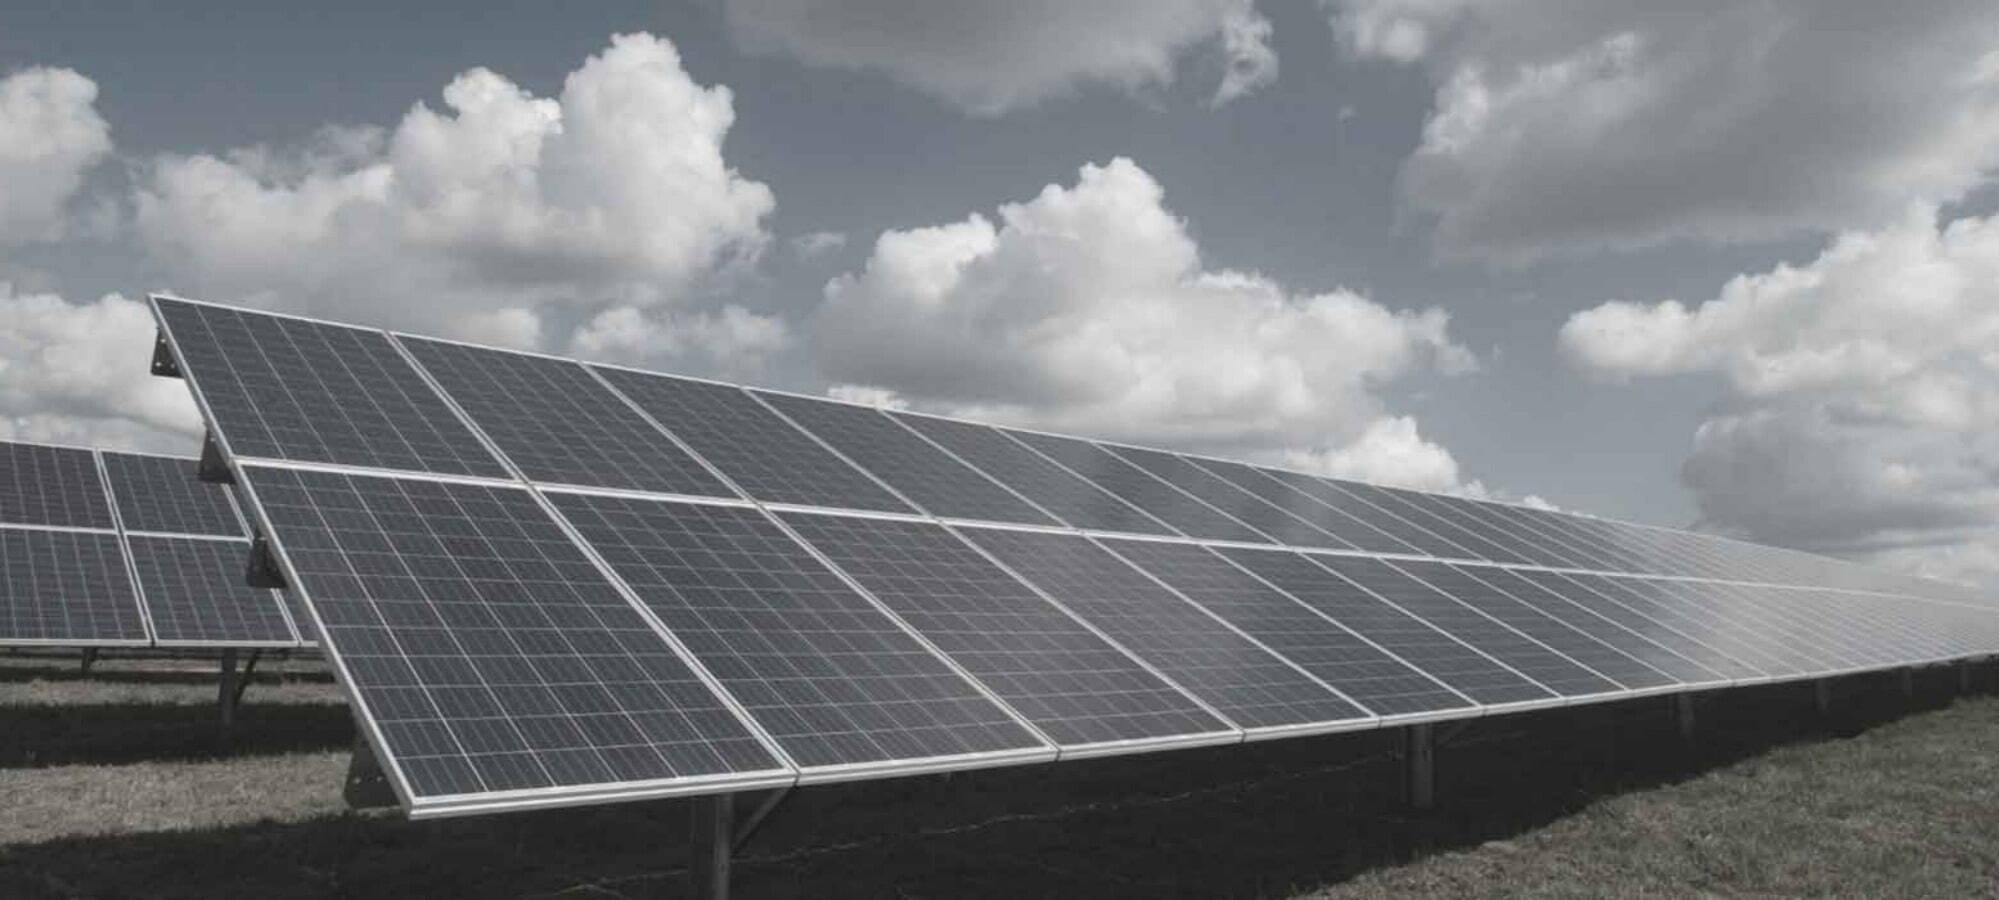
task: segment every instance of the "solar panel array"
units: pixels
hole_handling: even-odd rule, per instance
[[[243,521],[226,489],[197,480],[195,459],[0,441],[0,646],[120,646],[284,648],[302,645],[292,614],[280,593],[249,587],[244,570],[250,544]]]
[[[290,588],[324,643],[406,808],[419,816],[880,776],[1355,729],[1964,659],[1999,654],[1999,606],[1972,591],[1716,537],[1197,457],[155,297],[163,337]],[[18,508],[72,508],[15,496]]]

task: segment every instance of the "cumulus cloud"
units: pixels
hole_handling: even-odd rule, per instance
[[[1212,102],[1226,103],[1275,79],[1278,59],[1269,45],[1271,25],[1248,0],[943,0],[914,4],[889,0],[727,0],[727,20],[738,42],[754,50],[786,53],[810,64],[882,71],[907,85],[979,115],[996,115],[1097,83],[1131,90],[1168,84],[1174,79],[1177,59],[1202,46],[1219,58],[1222,74]]]
[[[1881,4],[1870,0],[1774,0],[1749,5],[1721,0],[1657,3],[1640,0],[1324,0],[1346,47],[1364,58],[1421,65],[1436,86],[1434,109],[1402,174],[1402,191],[1413,209],[1435,217],[1437,246],[1445,255],[1521,262],[1552,252],[1641,246],[1679,239],[1727,242],[1886,224],[1912,199],[1949,202],[1989,179],[1999,160],[1999,5],[1980,3]]]
[[[559,342],[563,326],[610,309],[671,307],[757,259],[768,239],[762,222],[775,206],[770,189],[735,172],[721,150],[735,117],[729,89],[694,83],[671,42],[644,34],[622,35],[567,76],[559,96],[540,99],[492,70],[469,69],[443,89],[441,111],[419,102],[392,128],[328,128],[299,147],[160,159],[145,174],[136,200],[138,234],[156,255],[190,283],[182,290],[218,299],[257,302],[519,345]]]
[[[755,313],[733,304],[714,311],[688,312],[669,310],[648,311],[628,306],[614,307],[598,314],[576,331],[569,345],[572,353],[594,359],[640,364],[663,358],[698,361],[710,370],[727,375],[743,375],[757,371],[766,360],[794,345],[790,328],[781,318]]]
[[[1918,207],[1891,227],[1842,234],[1813,262],[1736,277],[1715,298],[1691,308],[1671,300],[1653,304],[1611,303],[1575,314],[1562,329],[1559,345],[1572,364],[1585,373],[1612,380],[1702,372],[1720,374],[1726,392],[1699,427],[1682,474],[1709,523],[1756,539],[1891,562],[1945,576],[1999,579],[1999,389],[1999,219],[1967,217],[1939,226],[1934,208]]]
[[[836,231],[815,231],[793,237],[790,242],[793,252],[798,258],[806,260],[816,259],[844,248],[847,240],[844,233]]]
[[[1442,311],[1393,311],[1350,290],[1300,294],[1262,275],[1205,268],[1187,224],[1165,207],[1162,186],[1129,159],[1083,167],[1074,186],[1050,185],[1032,200],[1000,206],[995,219],[975,213],[958,222],[883,233],[863,269],[830,280],[812,326],[813,345],[825,374],[848,389],[873,388],[906,403],[966,416],[1154,444],[1185,446],[1281,461],[1287,453],[1342,452],[1375,460],[1377,476],[1396,464],[1421,469],[1432,487],[1456,479],[1448,453],[1416,436],[1414,421],[1387,417],[1379,387],[1426,373],[1464,371],[1475,362],[1448,334]]]
[[[149,359],[155,331],[153,319],[142,303],[110,294],[93,303],[73,304],[54,294],[17,292],[11,285],[0,281],[0,437],[188,453],[198,447],[200,421],[186,388],[179,382],[150,375]]]
[[[67,68],[33,67],[0,78],[0,246],[61,239],[67,229],[69,206],[87,171],[105,158],[113,150],[107,122],[95,110],[98,87],[91,79]]]

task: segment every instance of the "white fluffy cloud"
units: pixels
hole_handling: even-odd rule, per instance
[[[570,343],[571,351],[586,358],[640,364],[663,357],[697,361],[708,370],[724,375],[743,376],[756,372],[767,359],[793,346],[791,330],[782,319],[751,312],[739,306],[729,305],[718,310],[701,312],[647,311],[628,306],[606,309],[577,330]]]
[[[611,308],[665,308],[757,258],[768,239],[762,223],[775,204],[770,189],[735,172],[721,148],[735,117],[729,89],[695,84],[668,40],[624,34],[567,76],[559,97],[539,98],[483,67],[464,72],[443,89],[443,111],[418,103],[392,128],[331,128],[299,148],[161,159],[147,173],[136,200],[138,232],[155,255],[189,281],[184,290],[218,299],[259,302],[515,344],[561,343],[561,327]]]
[[[996,221],[976,213],[959,222],[881,234],[864,268],[831,280],[814,321],[813,339],[823,370],[852,396],[895,399],[972,417],[1157,444],[1191,446],[1282,461],[1287,453],[1372,461],[1369,476],[1420,469],[1423,486],[1451,487],[1457,468],[1445,450],[1418,437],[1413,421],[1387,415],[1378,388],[1426,372],[1461,372],[1474,362],[1449,336],[1442,311],[1396,312],[1348,290],[1300,295],[1261,275],[1204,268],[1186,223],[1164,206],[1162,186],[1132,161],[1119,158],[1104,166],[1084,166],[1074,186],[1049,185],[1033,200],[1000,206]]]
[[[189,453],[197,448],[201,425],[187,390],[180,382],[150,375],[149,358],[155,331],[153,319],[142,303],[110,294],[93,303],[73,304],[51,293],[17,293],[12,286],[0,281],[0,437]]]
[[[108,123],[94,109],[98,88],[92,80],[66,68],[35,67],[19,71],[0,79],[0,245],[56,240],[65,234],[68,206],[88,170],[112,152]]]
[[[1130,89],[1171,83],[1177,59],[1196,47],[1209,47],[1220,61],[1221,77],[1212,101],[1223,104],[1275,79],[1278,59],[1268,43],[1272,26],[1248,0],[941,0],[914,4],[895,0],[727,0],[727,18],[737,41],[753,49],[785,52],[811,64],[880,70],[915,88],[979,115],[995,115],[1069,92],[1084,84],[1104,84]]]
[[[1699,428],[1682,475],[1710,523],[1759,539],[1890,561],[1940,575],[1981,575],[1999,584],[1999,328],[1999,218],[1964,218],[1939,226],[1932,208],[1919,207],[1888,228],[1842,234],[1812,263],[1736,277],[1715,298],[1692,308],[1670,300],[1654,304],[1609,303],[1574,315],[1561,330],[1561,348],[1579,370],[1612,380],[1701,372],[1720,373],[1727,391]]]
[[[1894,3],[1865,0],[1774,0],[1751,4],[1714,0],[1663,3],[1640,0],[1323,0],[1347,46],[1363,57],[1422,65],[1436,86],[1435,105],[1419,146],[1402,171],[1404,197],[1419,211],[1436,216],[1436,244],[1444,254],[1520,261],[1553,252],[1647,245],[1677,239],[1727,241],[1768,238],[1803,231],[1877,227],[1891,220],[1911,198],[1948,202],[1991,177],[1999,156],[1999,3]]]

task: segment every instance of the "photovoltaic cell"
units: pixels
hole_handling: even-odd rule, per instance
[[[529,479],[539,482],[701,496],[735,497],[735,493],[604,385],[580,363],[411,337],[397,338],[473,421]]]
[[[1344,490],[1333,480],[1270,468],[1257,468],[1259,472],[1276,479],[1340,512],[1392,537],[1424,554],[1447,558],[1467,558],[1474,554],[1452,542],[1387,511],[1381,509]]]
[[[767,502],[906,513],[915,511],[864,474],[761,404],[739,387],[599,366],[597,372],[751,496]]]
[[[1384,553],[1419,554],[1424,552],[1394,537],[1246,464],[1215,460],[1201,459],[1194,462],[1220,478],[1281,508],[1361,550]]]
[[[178,534],[245,536],[244,527],[231,503],[225,486],[202,482],[196,476],[196,460],[184,458],[105,451],[102,456],[122,523],[126,530]]]
[[[145,644],[148,638],[116,534],[0,528],[0,642],[16,641]]]
[[[509,475],[381,332],[155,297],[153,301],[163,329],[173,338],[182,370],[213,415],[212,425],[235,456],[338,464],[386,469],[505,478]]]
[[[1728,680],[1723,676],[1643,636],[1643,628],[1635,630],[1597,613],[1556,591],[1563,586],[1552,583],[1546,586],[1512,570],[1488,566],[1462,566],[1461,570],[1504,591],[1519,600],[1588,634],[1684,684],[1709,684]],[[1583,594],[1579,586],[1566,583],[1566,589]]]
[[[1149,534],[1170,534],[1174,532],[1141,511],[988,426],[931,417],[890,412],[893,417],[1076,528]]]
[[[757,396],[930,513],[942,517],[1047,525],[1060,524],[995,483],[899,425],[876,409],[789,395],[756,392]]]
[[[1610,646],[1541,612],[1488,582],[1475,577],[1465,568],[1439,562],[1397,560],[1394,565],[1458,600],[1508,625],[1555,651],[1628,689],[1642,689],[1674,684],[1674,679]]]
[[[1226,724],[1010,575],[945,528],[931,523],[785,512],[781,518],[889,608],[1061,746],[1227,732]]]
[[[1296,552],[1230,548],[1217,551],[1309,606],[1329,616],[1370,641],[1478,703],[1493,704],[1548,699],[1551,694],[1424,621],[1394,607]]]
[[[291,569],[292,587],[305,593],[325,627],[323,648],[337,661],[379,731],[386,764],[401,774],[417,805],[457,795],[553,788],[604,790],[671,789],[694,780],[764,775],[784,767],[680,658],[525,489],[245,466],[245,477]]]
[[[1126,447],[1110,447],[1112,451],[1122,458],[1253,528],[1279,543],[1298,546],[1350,549],[1351,545],[1272,504],[1233,485],[1202,469],[1186,458],[1166,452]]]
[[[93,454],[89,450],[0,441],[0,523],[110,529],[115,527]]]
[[[1039,748],[1040,741],[761,513],[751,508],[558,493],[550,499],[615,571],[802,768],[918,760]]]
[[[1253,642],[1193,606],[1105,549],[1078,535],[987,529],[963,529],[963,533],[1013,570],[1242,727],[1253,728],[1339,722],[1366,717],[1364,712]]]
[[[1341,692],[1377,715],[1387,716],[1471,707],[1470,701],[1359,638],[1336,623],[1265,584],[1207,548],[1197,545],[1135,540],[1105,540],[1104,545]]]
[[[243,573],[251,544],[247,541],[138,536],[128,538],[139,585],[159,644],[197,645],[240,644],[288,646],[297,643],[275,592],[248,587]]]
[[[1095,444],[1078,439],[1002,429],[1005,434],[1191,537],[1268,544],[1268,538],[1150,475]]]

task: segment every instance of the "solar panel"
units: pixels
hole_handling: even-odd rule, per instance
[[[42,643],[70,645],[147,643],[148,635],[116,535],[112,533],[11,529],[0,529],[0,643]]]
[[[1190,604],[1084,536],[967,527],[961,532],[1000,561],[1243,728],[1293,727],[1364,719],[1366,713],[1272,653]]]
[[[127,530],[159,533],[231,536],[244,536],[245,530],[228,496],[228,488],[198,481],[194,459],[107,451],[101,454],[122,525]]]
[[[1469,558],[1509,563],[1527,563],[1532,561],[1521,554],[1512,552],[1437,514],[1420,504],[1422,495],[1350,481],[1337,481],[1338,487],[1381,509],[1445,538],[1469,552]]]
[[[1060,524],[991,480],[895,423],[878,410],[791,395],[756,392],[758,397],[930,513],[941,517],[1047,525]]]
[[[577,362],[399,335],[398,340],[505,455],[528,478],[540,482],[700,496],[733,497],[737,495]]]
[[[1380,489],[1448,524],[1457,530],[1451,536],[1461,533],[1475,539],[1480,547],[1495,547],[1524,562],[1555,567],[1578,567],[1577,562],[1561,553],[1558,546],[1545,541],[1535,540],[1525,533],[1486,520],[1472,501],[1460,498],[1385,487]]]
[[[127,538],[138,583],[159,645],[205,646],[242,645],[283,647],[298,643],[275,592],[247,586],[243,570],[250,546],[248,541],[161,537],[133,535]]]
[[[1470,558],[1471,552],[1424,528],[1378,507],[1346,491],[1335,481],[1277,469],[1259,468],[1259,472],[1276,479],[1326,505],[1387,535],[1423,554],[1446,558]]]
[[[1036,433],[1001,429],[1003,433],[1189,536],[1207,539],[1268,543],[1268,538],[1196,499],[1155,478],[1099,446],[1083,440]]]
[[[802,768],[849,766],[1038,750],[1043,743],[757,510],[751,508],[558,493],[550,499],[592,547]]]
[[[1556,584],[1544,585],[1525,577],[1522,572],[1490,566],[1464,565],[1458,569],[1496,587],[1529,606],[1584,632],[1684,684],[1691,685],[1713,685],[1727,682],[1728,678],[1644,636],[1644,628],[1631,628],[1610,617],[1603,616],[1555,591]],[[1567,584],[1567,588],[1579,594],[1586,593],[1578,586]]]
[[[399,353],[385,334],[376,331],[154,297],[155,315],[174,346],[179,366],[210,415],[210,423],[235,456],[336,464],[385,469],[505,478],[509,475]]]
[[[1761,671],[1717,650],[1671,624],[1616,600],[1592,588],[1594,576],[1570,576],[1552,572],[1529,570],[1513,570],[1512,574],[1525,579],[1593,613],[1615,622],[1730,682],[1763,678]]]
[[[1207,471],[1335,536],[1345,543],[1361,550],[1381,553],[1418,554],[1422,551],[1394,537],[1246,464],[1208,459],[1192,460]]]
[[[81,449],[0,441],[0,523],[107,529],[115,528],[92,451]]]
[[[1511,627],[1554,651],[1629,690],[1643,689],[1675,684],[1676,680],[1577,629],[1543,613],[1490,583],[1475,577],[1464,568],[1439,562],[1409,560],[1395,562],[1396,566],[1455,599]]]
[[[323,644],[375,736],[375,749],[416,815],[466,806],[540,805],[563,796],[647,796],[724,786],[786,783],[790,772],[639,614],[525,489],[508,487],[244,466],[247,496],[260,507],[275,547],[289,565],[290,586],[303,593],[322,626]]]
[[[1111,447],[1112,452],[1156,477],[1203,501],[1279,543],[1296,546],[1350,549],[1351,545],[1297,517],[1205,471],[1180,455],[1128,447]]]
[[[1311,561],[1307,556],[1291,552],[1231,548],[1218,551],[1259,577],[1476,702],[1488,705],[1548,700],[1553,695],[1434,626],[1375,597],[1358,586]]]
[[[1841,667],[1826,656],[1806,650],[1803,641],[1792,632],[1796,623],[1784,621],[1777,611],[1743,603],[1736,599],[1716,594],[1703,582],[1651,581],[1642,584],[1650,597],[1669,603],[1677,603],[1681,609],[1702,614],[1710,622],[1734,635],[1746,638],[1761,658],[1775,661],[1773,673],[1798,674],[1832,670]]]
[[[1618,578],[1590,575],[1578,575],[1573,578],[1591,589],[1670,627],[1731,658],[1745,664],[1764,676],[1799,674],[1800,668],[1781,661],[1771,654],[1764,641],[1747,640],[1732,631],[1725,620],[1690,603],[1664,595],[1651,582],[1633,578]]]
[[[988,426],[931,417],[892,412],[888,414],[1076,528],[1160,535],[1175,533],[1148,515]]]
[[[1562,533],[1525,514],[1527,510],[1499,503],[1476,501],[1470,503],[1485,520],[1495,527],[1513,530],[1538,542],[1555,549],[1569,566],[1587,570],[1610,571],[1617,569],[1617,563],[1573,535]]]
[[[933,523],[786,512],[780,518],[897,615],[1001,697],[1051,739],[1066,748],[1120,741],[1140,741],[1231,732],[1227,725],[1113,645],[1060,610],[942,526]]]
[[[1206,547],[1189,544],[1133,540],[1104,540],[1104,545],[1198,604],[1300,666],[1376,715],[1385,717],[1469,708],[1471,701],[1360,638],[1333,621],[1263,583]]]
[[[766,502],[906,513],[915,511],[861,472],[737,387],[600,366],[594,369],[618,390],[693,449],[750,496]]]

